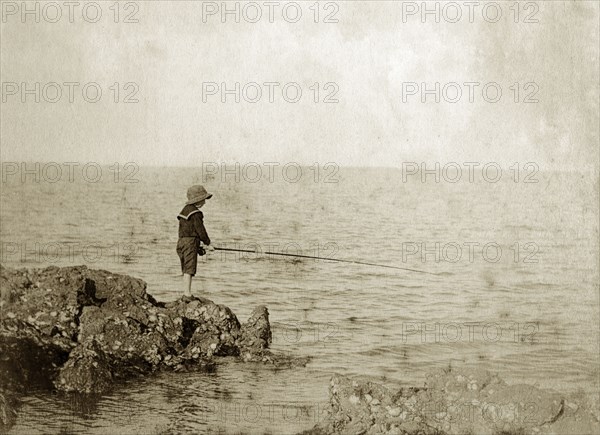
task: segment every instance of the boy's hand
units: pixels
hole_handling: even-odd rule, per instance
[[[211,251],[211,252],[215,250],[214,246],[212,245],[207,245],[209,246],[205,246],[205,250],[207,251]]]

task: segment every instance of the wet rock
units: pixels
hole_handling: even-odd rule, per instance
[[[269,319],[269,314],[267,308],[264,306],[260,306],[253,310],[250,317],[241,330],[241,336],[239,342],[240,347],[245,350],[254,352],[263,350],[269,348],[272,341],[272,337]]]
[[[82,311],[79,337],[77,341],[83,343],[90,340],[94,340],[103,352],[111,358],[114,367],[120,367],[122,371],[144,372],[151,371],[153,366],[159,365],[163,355],[167,354],[169,347],[168,339],[147,324],[127,316],[122,309],[118,310],[110,306],[105,307],[85,307]]]
[[[45,335],[39,330],[27,323],[19,320],[12,319],[6,322],[0,320],[0,389],[4,389],[17,392],[23,391],[32,387],[39,388],[52,388],[51,380],[56,374],[60,366],[65,363],[72,348],[75,344],[70,342],[70,340],[60,336]]]
[[[356,381],[340,376],[333,376],[329,389],[330,401],[329,417],[305,434],[333,433],[398,434],[513,434],[600,433],[600,424],[594,410],[595,402],[584,397],[565,396],[553,391],[544,390],[528,385],[508,385],[496,376],[486,371],[448,369],[433,372],[427,375],[425,387],[390,389],[371,382]]]
[[[243,324],[238,342],[243,360],[249,362],[259,362],[272,364],[277,368],[305,366],[309,361],[309,357],[299,357],[279,355],[275,356],[268,349],[272,341],[272,335],[269,320],[269,314],[267,308],[263,306],[258,306],[252,313],[246,324]]]
[[[0,266],[0,282],[2,289],[0,304],[0,373],[5,381],[0,381],[0,386],[18,391],[35,380],[65,392],[100,393],[111,387],[115,379],[146,373],[161,369],[182,370],[214,370],[213,358],[251,353],[253,361],[272,362],[278,358],[268,352],[271,336],[267,309],[261,306],[255,310],[246,325],[242,326],[235,315],[228,307],[216,304],[206,298],[188,298],[167,304],[158,302],[146,292],[146,284],[141,280],[100,270],[90,270],[83,266],[62,268],[52,267],[42,269],[16,270]]]
[[[54,382],[55,387],[59,390],[67,392],[96,393],[100,393],[108,389],[113,381],[113,376],[108,357],[102,350],[97,342],[91,340],[76,347],[71,353],[68,360],[60,370],[58,375]]]
[[[201,357],[224,356],[239,356],[239,348],[236,342],[239,335],[241,326],[237,318],[229,308],[223,305],[218,305],[205,298],[193,298],[188,302],[180,300],[166,308],[170,318],[182,324],[182,333],[178,344],[185,348],[184,354],[194,359]]]

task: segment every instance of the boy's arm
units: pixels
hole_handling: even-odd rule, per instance
[[[192,216],[194,228],[197,235],[200,239],[205,245],[210,245],[211,242],[204,225],[203,220],[199,213]]]

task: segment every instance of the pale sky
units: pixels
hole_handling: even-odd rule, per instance
[[[84,21],[80,10],[75,10],[74,23],[69,23],[66,7],[61,21],[21,22],[20,11],[3,17],[1,36],[1,78],[3,85],[0,158],[4,161],[135,162],[141,165],[195,166],[207,162],[334,162],[343,166],[400,166],[403,161],[478,162],[535,162],[544,168],[597,168],[599,157],[599,68],[598,1],[538,2],[537,23],[522,22],[532,10],[521,10],[516,24],[512,2],[500,2],[503,15],[496,24],[486,21],[478,8],[470,24],[466,5],[458,1],[464,15],[459,23],[435,22],[432,16],[423,24],[419,14],[402,16],[402,2],[338,2],[337,23],[314,23],[313,2],[300,2],[303,15],[297,23],[286,22],[278,8],[270,24],[265,5],[259,23],[235,22],[231,15],[222,24],[220,15],[202,17],[202,2],[158,2],[138,2],[137,23],[115,23],[111,2],[101,2],[103,15],[97,24]],[[203,103],[203,82],[227,83],[228,88],[253,82],[261,84],[262,96],[259,102],[235,101],[232,95],[224,105],[220,95],[208,95]],[[403,89],[410,82],[442,87],[451,81],[460,84],[463,95],[459,101],[434,103],[432,95],[424,105],[418,92],[403,102]],[[62,85],[63,95],[57,103],[21,99],[21,82],[33,89],[35,84],[78,82],[73,103],[68,102],[68,86]],[[80,87],[89,82],[97,82],[103,93],[99,103],[84,102]],[[136,104],[115,103],[111,85],[119,83],[121,101],[134,87],[123,89],[127,82],[137,83]],[[483,101],[483,84],[497,82],[503,93],[498,104]],[[298,104],[284,101],[281,89],[287,83],[297,83],[303,92]],[[471,104],[465,82],[479,82]],[[322,100],[337,88],[338,103],[325,104]],[[274,102],[269,103],[267,82],[276,82]],[[334,9],[321,3],[319,22]],[[534,91],[537,104],[521,102]],[[319,83],[319,103],[314,103],[314,83]],[[514,83],[519,83],[519,103],[515,103]],[[120,10],[120,22],[131,11]],[[52,87],[46,88],[50,99],[55,95]],[[247,88],[252,99],[255,89]]]

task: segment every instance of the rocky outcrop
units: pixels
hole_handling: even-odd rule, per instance
[[[333,376],[329,387],[330,402],[329,418],[304,434],[462,434],[494,435],[505,434],[557,434],[570,433],[585,434],[600,433],[597,397],[566,397],[558,393],[539,389],[529,385],[508,385],[502,380],[486,371],[470,371],[450,369],[429,373],[423,387],[390,389],[376,383],[355,381],[341,376]]]
[[[234,313],[228,308],[203,298],[189,298],[171,303],[158,302],[146,292],[146,284],[141,280],[100,270],[91,270],[83,266],[63,268],[52,267],[35,270],[16,270],[0,266],[0,388],[13,391],[19,391],[33,384],[39,387],[54,388],[67,392],[100,393],[110,389],[116,379],[161,370],[213,370],[215,357],[225,356],[238,357],[242,360],[277,363],[278,359],[269,352],[271,334],[267,309],[261,306],[254,310],[247,324],[241,325]]]
[[[239,341],[242,357],[247,361],[266,358],[267,356],[263,351],[268,348],[272,340],[272,337],[267,308],[263,306],[258,306],[252,313],[246,324],[242,326]]]

